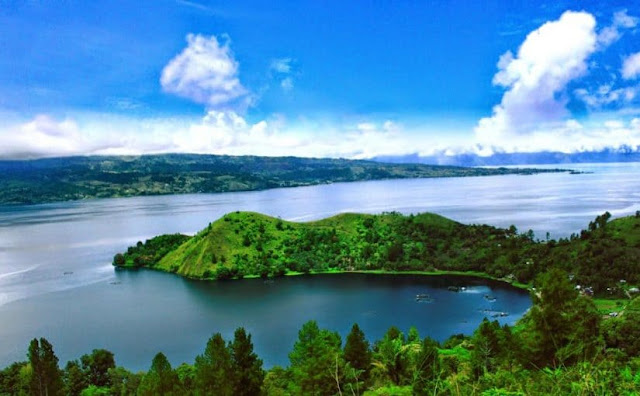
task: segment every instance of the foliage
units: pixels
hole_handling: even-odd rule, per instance
[[[195,395],[218,395],[222,396],[229,395],[233,395],[234,383],[234,376],[231,355],[225,344],[225,342],[220,333],[215,333],[208,341],[204,353],[195,359]]]
[[[91,354],[84,355],[80,358],[82,369],[85,373],[85,377],[88,385],[94,385],[97,387],[107,387],[111,385],[111,379],[109,375],[109,370],[115,368],[115,361],[113,353],[104,349],[94,349]]]
[[[58,366],[58,359],[54,352],[51,344],[44,338],[39,338],[41,340],[33,339],[29,346],[27,355],[31,369],[29,385],[29,393],[33,395],[47,396],[61,394],[63,386],[61,373]]]
[[[147,240],[143,243],[139,242],[134,246],[129,247],[125,254],[119,253],[114,256],[113,265],[117,267],[131,267],[135,268],[142,267],[152,267],[160,261],[167,253],[176,248],[190,238],[188,236],[180,234],[171,234],[167,235],[161,235]]]
[[[600,216],[583,232],[568,239],[535,241],[531,232],[519,235],[514,227],[504,229],[483,225],[464,225],[437,215],[427,213],[405,216],[395,213],[377,215],[343,214],[315,222],[295,223],[251,212],[234,212],[226,215],[192,237],[169,235],[157,237],[129,249],[122,258],[116,257],[115,261],[124,259],[127,266],[140,265],[193,278],[216,279],[240,278],[246,276],[278,276],[290,273],[368,271],[459,271],[484,274],[522,284],[532,284],[536,275],[555,267],[568,271],[573,285],[605,297],[625,297],[630,285],[640,284],[640,218],[633,216],[609,221],[606,213]]]
[[[247,396],[260,394],[265,375],[262,366],[262,360],[254,353],[251,339],[251,335],[246,333],[245,329],[241,327],[235,331],[233,342],[228,346],[231,353],[232,367],[234,374],[234,381],[233,394],[239,396]]]
[[[336,333],[320,329],[315,321],[305,323],[299,333],[298,338],[289,356],[291,364],[290,368],[293,382],[288,385],[293,394],[318,395],[336,394],[338,381],[333,375],[341,370],[341,343],[340,336]]]

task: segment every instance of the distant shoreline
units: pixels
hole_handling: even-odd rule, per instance
[[[325,159],[293,157],[273,157],[167,154],[168,155],[71,157],[28,160],[0,161],[0,205],[26,205],[86,200],[90,199],[231,192],[260,191],[277,188],[298,187],[347,182],[383,180],[491,176],[512,174],[529,175],[544,173],[575,173],[575,170],[555,168],[515,168],[497,167],[489,168],[434,165],[385,163],[365,160]]]

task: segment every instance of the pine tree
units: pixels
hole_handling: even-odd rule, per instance
[[[175,373],[166,357],[163,353],[159,353],[153,358],[151,368],[143,378],[137,393],[140,395],[147,395],[151,396],[156,395],[166,396],[175,394],[177,390],[178,380],[177,374]]]
[[[371,366],[371,355],[370,344],[366,339],[363,331],[359,328],[358,324],[353,324],[351,330],[346,339],[344,350],[344,360],[351,365],[354,369],[362,371],[361,379],[366,380],[368,377]]]
[[[334,375],[344,365],[340,355],[341,340],[337,333],[319,329],[316,321],[309,321],[303,325],[293,349],[289,356],[291,364],[290,368],[293,379],[292,384],[295,388],[291,393],[310,395],[322,395],[339,393]]]
[[[195,390],[197,395],[216,395],[220,396],[233,395],[233,390],[234,376],[230,353],[221,334],[216,332],[208,341],[204,353],[196,357],[195,364]]]
[[[234,389],[234,395],[241,396],[260,395],[261,389],[265,374],[262,368],[262,361],[254,352],[250,334],[248,335],[244,328],[240,327],[235,332],[233,341],[229,346],[232,362],[233,370],[235,374]]]

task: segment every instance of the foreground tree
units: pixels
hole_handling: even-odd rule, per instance
[[[94,349],[90,355],[82,355],[81,360],[82,367],[85,374],[85,378],[87,382],[87,385],[93,385],[97,387],[107,387],[111,385],[111,380],[109,374],[109,369],[115,368],[115,361],[113,353],[104,349]]]
[[[372,365],[395,385],[400,385],[407,382],[407,371],[410,363],[409,354],[409,347],[405,345],[403,333],[396,327],[392,326],[387,332],[382,340],[376,343],[374,350],[373,361]]]
[[[290,368],[292,376],[292,393],[310,395],[330,395],[340,392],[340,372],[344,366],[341,356],[341,342],[340,337],[337,333],[319,329],[316,321],[309,321],[303,325],[293,349],[289,356],[291,364]]]
[[[152,364],[148,372],[143,378],[137,391],[138,395],[151,396],[155,395],[166,396],[173,395],[179,393],[178,384],[179,383],[178,376],[172,368],[166,356],[162,353],[158,353],[152,360]]]
[[[58,364],[58,359],[54,352],[51,344],[44,338],[40,338],[40,341],[33,339],[29,346],[27,355],[31,368],[31,379],[29,383],[29,390],[32,395],[47,396],[51,396],[61,394],[63,389],[62,377]]]
[[[539,367],[549,366],[556,367],[588,359],[596,353],[601,345],[599,334],[599,315],[591,298],[580,296],[573,286],[569,281],[567,273],[562,270],[554,268],[539,277],[536,283],[539,287],[539,293],[532,294],[534,305],[530,313],[531,325],[530,332],[532,352],[532,362]]]
[[[86,388],[87,385],[85,379],[85,375],[81,367],[80,363],[76,360],[71,360],[66,364],[64,372],[65,394],[72,396],[77,396],[81,394],[82,390]]]
[[[208,341],[204,353],[196,357],[194,366],[195,370],[195,393],[198,395],[218,395],[220,396],[233,395],[234,374],[232,370],[232,363],[230,354],[220,333],[215,333]]]
[[[265,374],[262,368],[262,361],[254,352],[250,334],[248,335],[243,327],[239,327],[234,334],[234,341],[228,345],[231,353],[232,369],[235,374],[234,383],[234,395],[245,396],[256,395],[260,395]]]
[[[428,390],[436,387],[436,379],[440,376],[441,366],[438,349],[438,343],[429,337],[425,337],[422,343],[420,351],[416,359],[416,366],[414,371],[413,392],[414,395],[425,395],[429,394]]]
[[[366,339],[363,331],[359,328],[358,324],[353,324],[351,330],[346,339],[344,350],[344,360],[353,368],[362,372],[360,379],[367,381],[371,365],[371,352],[369,343]]]

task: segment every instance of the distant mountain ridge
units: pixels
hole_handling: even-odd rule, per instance
[[[304,186],[330,183],[403,178],[426,178],[480,176],[511,174],[528,174],[563,171],[558,169],[496,169],[418,164],[391,164],[372,161],[320,158],[241,156],[182,154],[161,154],[163,155],[69,157],[28,160],[0,161],[0,204],[28,204],[96,198],[125,197],[133,196],[263,190],[273,188]]]
[[[426,156],[422,156],[418,154],[379,156],[372,158],[372,160],[387,163],[416,163],[436,165],[459,166],[471,167],[476,166],[502,166],[517,165],[550,164],[591,163],[636,162],[640,162],[640,148],[623,147],[618,149],[608,149],[597,151],[589,151],[573,153],[566,153],[549,151],[522,153],[495,153],[489,156],[481,156],[477,154],[469,153],[450,155],[443,153]]]

